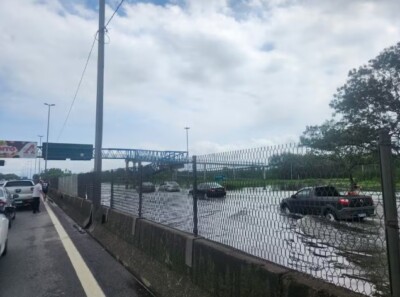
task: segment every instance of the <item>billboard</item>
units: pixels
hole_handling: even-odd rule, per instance
[[[35,142],[13,141],[10,141],[0,140],[0,158],[36,158],[37,154],[37,143]]]

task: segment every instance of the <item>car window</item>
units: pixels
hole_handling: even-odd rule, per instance
[[[306,189],[299,191],[296,195],[297,198],[302,199],[309,198],[310,196],[310,189]]]
[[[5,194],[3,190],[3,189],[0,188],[0,197],[4,197],[5,195]]]
[[[334,197],[340,196],[340,194],[336,189],[335,187],[317,187],[315,190],[315,195],[319,197],[328,196],[336,196]]]
[[[20,187],[29,186],[33,186],[32,182],[30,181],[10,181],[5,184],[5,187]]]

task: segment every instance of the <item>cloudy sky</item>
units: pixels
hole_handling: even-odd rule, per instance
[[[297,141],[307,125],[319,124],[330,117],[332,112],[328,105],[336,89],[345,82],[349,70],[365,63],[385,48],[400,41],[400,2],[395,0],[182,0],[126,0],[108,26],[105,50],[104,122],[103,148],[127,148],[165,150],[186,150],[186,134],[184,127],[189,126],[189,149],[191,154],[201,154],[247,148],[278,145]],[[93,51],[79,92],[73,105],[74,96],[98,26],[98,0],[15,0],[0,2],[0,98],[1,140],[39,141],[38,135],[46,136],[47,122],[47,108],[43,102],[57,104],[51,110],[49,142],[95,144],[97,42]],[[34,161],[26,159],[16,160],[9,159],[0,172],[28,175],[34,171]],[[48,166],[82,172],[93,169],[93,162],[61,162],[49,161]],[[106,0],[106,21],[110,18],[120,0]],[[104,161],[103,168],[124,167],[123,161]]]

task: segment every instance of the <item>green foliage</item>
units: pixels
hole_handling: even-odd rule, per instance
[[[43,174],[42,175],[41,177],[45,179],[51,179],[60,177],[64,176],[68,176],[71,175],[71,171],[67,170],[62,171],[64,170],[57,168],[52,168],[47,170],[47,173]]]
[[[386,49],[374,59],[370,60],[367,64],[349,72],[347,82],[338,89],[329,106],[334,109],[333,118],[318,126],[308,126],[300,139],[302,145],[312,148],[316,154],[329,156],[344,163],[351,181],[354,167],[358,164],[377,157],[378,140],[380,131],[384,129],[388,131],[392,138],[394,152],[398,153],[400,146],[400,43]]]
[[[1,174],[0,172],[0,180],[12,180],[19,179],[21,178],[17,175],[15,174]]]

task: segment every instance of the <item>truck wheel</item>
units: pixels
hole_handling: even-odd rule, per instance
[[[324,213],[326,214],[324,215],[327,220],[332,222],[335,221],[336,221],[336,217],[334,213],[330,210],[328,210]]]

